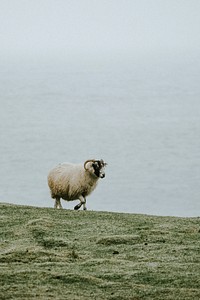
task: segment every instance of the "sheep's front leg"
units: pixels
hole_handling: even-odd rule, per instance
[[[87,210],[86,203],[86,198],[84,198],[85,202],[83,204],[83,210]]]
[[[83,209],[86,210],[87,209],[86,206],[86,200],[82,195],[79,197],[80,203],[75,206],[74,209],[77,210],[83,205]]]
[[[54,208],[61,209],[62,209],[62,204],[61,206],[60,198],[56,198],[55,201]]]

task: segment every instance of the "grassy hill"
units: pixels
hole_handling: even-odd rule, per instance
[[[1,213],[0,286],[0,299],[86,299],[119,299],[200,299],[200,218],[187,218],[165,217],[117,213],[85,211],[58,210],[47,208],[41,208],[1,204],[0,209]]]

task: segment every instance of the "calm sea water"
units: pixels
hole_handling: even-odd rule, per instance
[[[195,62],[156,61],[124,63],[97,63],[92,65],[67,63],[60,64],[52,63],[2,65],[0,72],[0,118],[1,122],[0,171],[0,201],[4,202],[45,207],[53,207],[53,202],[50,197],[46,179],[49,169],[61,162],[67,161],[80,163],[90,158],[102,158],[108,162],[106,178],[101,180],[96,190],[88,199],[88,209],[97,210],[182,216],[200,216],[200,87],[199,83],[200,65]],[[65,203],[64,208],[72,208],[76,203]]]

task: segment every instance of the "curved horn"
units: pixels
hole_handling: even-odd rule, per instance
[[[86,168],[86,164],[89,162],[95,162],[95,160],[94,159],[90,159],[86,161],[85,161],[84,165],[84,169],[87,170]]]

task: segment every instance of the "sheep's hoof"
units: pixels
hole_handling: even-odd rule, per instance
[[[81,206],[81,204],[77,204],[74,208],[74,210],[78,210]]]

